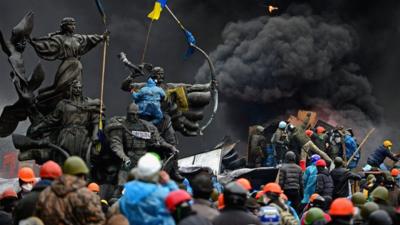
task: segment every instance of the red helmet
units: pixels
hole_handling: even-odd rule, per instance
[[[348,216],[353,215],[354,211],[354,207],[352,202],[349,199],[345,198],[336,198],[332,203],[330,207],[329,214],[332,216]]]
[[[165,200],[165,203],[170,212],[174,212],[175,211],[177,206],[182,203],[188,201],[189,201],[192,199],[191,197],[186,191],[182,190],[177,190],[169,193]]]
[[[98,184],[93,182],[89,184],[88,187],[89,190],[96,193],[100,192],[100,188]]]
[[[27,183],[30,183],[35,182],[35,177],[34,172],[31,168],[27,167],[24,167],[20,168],[20,169],[18,173],[18,178],[23,181]]]
[[[391,176],[396,177],[399,175],[399,170],[395,168],[393,170],[392,168],[391,175]]]
[[[4,190],[5,191],[1,194],[0,199],[11,198],[16,198],[16,199],[18,198],[17,194],[14,190],[13,188],[6,188],[8,189]]]
[[[326,130],[324,127],[320,126],[319,125],[316,129],[317,134],[319,134],[319,135],[324,133]]]
[[[249,180],[245,178],[241,178],[236,181],[237,183],[247,190],[250,191],[252,188],[251,184]]]
[[[42,179],[45,178],[55,179],[61,176],[62,174],[62,170],[60,166],[56,163],[53,161],[49,160],[41,166],[40,171],[40,176]]]
[[[317,161],[316,164],[317,167],[326,167],[326,163],[325,160],[321,159]]]
[[[274,193],[279,194],[279,195],[283,193],[283,192],[279,184],[275,183],[273,183],[271,182],[264,186],[263,191],[265,193],[270,192]]]
[[[313,135],[313,131],[311,130],[306,130],[305,133],[308,137],[311,137]]]

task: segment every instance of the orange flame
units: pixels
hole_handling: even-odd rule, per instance
[[[270,5],[268,7],[268,12],[271,13],[274,11],[279,9],[280,8]]]

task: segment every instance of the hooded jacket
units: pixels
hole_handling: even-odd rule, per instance
[[[153,183],[144,182],[137,180],[126,183],[124,194],[119,201],[119,210],[128,220],[130,224],[151,225],[173,225],[175,224],[174,220],[168,211],[165,205],[165,199],[169,192],[178,189],[177,185],[172,181],[170,181],[164,185]]]
[[[105,217],[102,211],[100,200],[100,198],[86,187],[86,182],[82,179],[75,176],[67,175],[63,175],[58,179],[49,187],[42,191],[40,195],[36,206],[35,215],[41,219],[44,224],[73,225],[103,225],[105,222]]]
[[[304,188],[304,196],[302,201],[300,202],[304,203],[308,203],[311,196],[315,191],[317,180],[317,175],[318,171],[315,165],[314,164],[309,166],[308,166],[303,176]]]

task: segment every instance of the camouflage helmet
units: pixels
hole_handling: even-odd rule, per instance
[[[63,173],[66,174],[72,175],[87,174],[89,173],[89,170],[86,164],[80,157],[76,156],[72,156],[68,158],[67,159],[64,163],[63,168]]]
[[[369,215],[373,212],[379,209],[379,207],[376,203],[372,202],[368,202],[366,203],[361,207],[361,211],[360,214],[364,220],[368,219]]]
[[[389,198],[389,193],[387,189],[384,187],[380,186],[378,187],[374,190],[372,191],[371,196],[374,201],[378,199],[379,200],[381,200],[387,202]]]
[[[343,164],[343,159],[341,157],[337,157],[334,159],[334,163],[335,167],[341,167]]]
[[[304,224],[307,225],[313,224],[315,221],[324,220],[324,212],[319,208],[314,208],[316,207],[312,208],[306,213],[304,221]]]
[[[364,195],[360,192],[357,192],[352,195],[351,200],[355,206],[360,207],[366,203],[366,199]]]

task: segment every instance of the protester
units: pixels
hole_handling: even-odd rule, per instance
[[[373,212],[372,212],[368,218],[368,222],[367,225],[392,225],[393,223],[392,219],[390,217],[386,211],[382,210],[377,210]]]
[[[371,194],[372,201],[379,205],[379,209],[386,211],[389,215],[394,223],[397,224],[397,222],[400,222],[400,221],[397,221],[397,216],[394,207],[390,206],[389,203],[389,193],[387,189],[387,188],[380,186],[373,190]]]
[[[273,146],[275,150],[276,154],[276,159],[280,165],[284,160],[284,157],[288,149],[288,146],[287,146],[289,142],[288,135],[286,131],[287,123],[284,121],[280,121],[277,129],[273,135],[271,139],[271,143]]]
[[[345,198],[336,198],[332,203],[330,207],[329,214],[330,215],[332,220],[327,224],[329,225],[351,225],[352,218],[354,213],[354,209],[353,205],[351,201]]]
[[[14,211],[14,225],[18,225],[19,221],[27,218],[33,216],[35,210],[35,206],[39,198],[40,193],[45,189],[50,186],[55,179],[59,178],[62,174],[62,169],[58,164],[53,161],[48,161],[42,165],[40,169],[40,176],[41,180],[37,183],[36,183],[31,192],[27,194],[24,198],[19,201]]]
[[[249,224],[262,225],[258,218],[246,211],[245,205],[248,193],[243,187],[235,182],[231,182],[226,185],[224,191],[223,195],[224,203],[224,207],[222,210],[220,215],[214,218],[213,225],[238,225]]]
[[[321,159],[316,162],[317,169],[318,171],[317,180],[316,191],[314,191],[323,197],[324,197],[328,204],[332,200],[332,196],[334,188],[334,186],[332,178],[329,173],[329,172],[326,168],[326,164],[325,160]]]
[[[161,170],[161,163],[155,155],[150,153],[147,153],[139,159],[136,167],[132,171],[135,175],[136,179],[125,184],[123,196],[120,199],[110,210],[114,213],[120,213],[126,217],[130,224],[153,225],[151,224],[168,225],[174,225],[174,220],[168,211],[165,205],[165,199],[170,191],[178,190],[178,187],[174,181],[172,181],[167,173]]]
[[[43,222],[45,224],[72,224],[76,225],[97,224],[105,224],[105,217],[102,211],[99,197],[88,189],[87,190],[85,178],[89,173],[89,170],[83,160],[76,156],[71,156],[64,162],[63,169],[63,175],[57,179],[48,187],[40,193],[35,211],[35,215],[39,217]]]
[[[344,167],[342,158],[338,157],[336,157],[334,161],[335,167],[330,173],[330,175],[333,181],[334,187],[332,198],[335,199],[341,197],[347,197],[350,195],[349,190],[349,181],[352,180],[360,180],[361,178],[359,175],[349,171],[349,170]]]
[[[19,169],[18,176],[19,179],[18,179],[20,190],[18,193],[18,199],[21,199],[32,190],[33,186],[35,182],[36,181],[34,172],[31,168],[27,167],[23,167]]]
[[[387,140],[386,140],[382,143],[384,144],[380,146],[368,157],[367,164],[373,168],[379,168],[383,170],[388,170],[384,164],[383,163],[384,161],[387,157],[396,162],[399,160],[399,157],[393,154],[391,151],[393,145],[391,141]]]
[[[18,197],[16,192],[15,192],[13,188],[6,188],[8,189],[4,190],[0,197],[0,224],[9,225],[13,223],[12,213],[18,201]]]
[[[294,152],[290,151],[285,154],[285,162],[280,169],[279,176],[279,185],[284,188],[282,189],[290,201],[294,209],[298,210],[299,205],[303,191],[302,171],[300,167],[296,163],[296,156]]]
[[[281,201],[280,197],[282,193],[282,190],[279,184],[273,183],[268,183],[268,184],[264,186],[263,190],[264,194],[263,199],[265,205],[273,207],[277,209],[280,215],[281,221],[282,224],[291,225],[296,225],[299,223],[298,222],[291,213],[288,207]]]
[[[315,193],[316,184],[317,180],[317,176],[318,172],[317,168],[315,165],[317,161],[321,159],[319,155],[314,154],[314,155],[311,156],[311,165],[307,167],[307,168],[304,173],[303,177],[304,187],[305,185],[304,192],[304,196],[301,202],[301,203],[305,204],[308,203],[311,196],[311,195]]]
[[[306,215],[304,217],[304,224],[307,225],[311,225],[318,221],[328,222],[327,221],[325,217],[325,213],[319,208],[311,208],[311,209],[307,211]]]
[[[177,225],[212,225],[211,221],[193,211],[191,207],[190,202],[192,199],[190,195],[186,191],[182,190],[177,190],[169,193],[165,200],[165,203],[169,211],[172,215]]]
[[[212,182],[211,177],[209,174],[205,173],[200,173],[195,176],[192,181],[193,199],[194,197],[193,201],[192,210],[198,214],[212,221],[215,217],[219,215],[219,211],[213,207],[213,205],[211,201],[210,202],[211,195],[213,191],[213,186]]]

